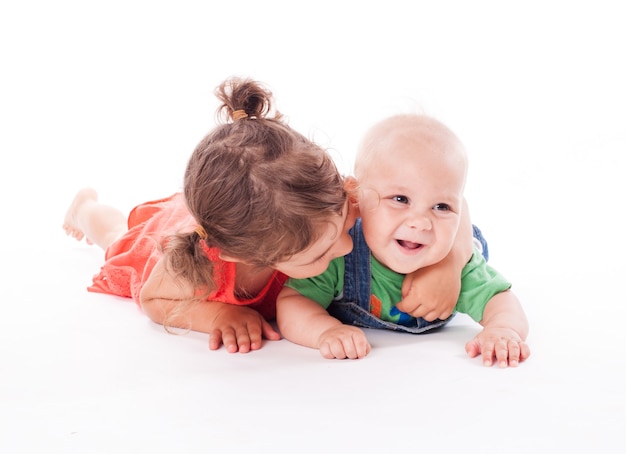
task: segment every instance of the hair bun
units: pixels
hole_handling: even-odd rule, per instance
[[[272,111],[273,96],[271,91],[262,84],[249,78],[232,77],[227,79],[216,89],[215,93],[217,97],[222,103],[218,110],[218,116],[226,120],[236,121],[245,118],[255,118],[262,119],[267,117]],[[278,119],[282,117],[278,112],[274,112],[273,118]]]

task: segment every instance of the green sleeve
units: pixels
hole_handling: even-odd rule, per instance
[[[511,288],[511,283],[504,278],[501,274],[487,263],[481,254],[475,251],[471,259],[462,271],[461,280],[461,293],[455,309],[459,312],[467,314],[478,323],[482,320],[485,307],[491,298],[495,295]]]
[[[331,261],[326,271],[320,275],[311,278],[303,279],[297,279],[289,278],[284,286],[294,289],[302,295],[316,302],[327,309],[335,297],[341,294],[343,287],[345,266],[343,257],[339,257]]]

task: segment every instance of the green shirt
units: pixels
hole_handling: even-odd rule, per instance
[[[488,264],[479,252],[475,251],[469,262],[463,268],[461,276],[461,290],[459,298],[455,307],[455,311],[467,314],[475,321],[480,322],[486,305],[493,296],[510,288],[512,284]],[[407,314],[400,312],[395,306],[401,299],[401,288],[405,275],[397,273],[384,266],[370,254],[371,260],[371,287],[370,312],[382,320],[397,323],[406,318]],[[330,305],[333,300],[341,295],[344,283],[345,262],[343,256],[332,261],[324,273],[316,277],[305,279],[289,279],[285,285],[295,290],[326,308]]]

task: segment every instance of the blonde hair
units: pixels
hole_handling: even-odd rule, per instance
[[[377,154],[384,150],[380,145],[395,135],[408,134],[412,136],[419,136],[423,139],[436,144],[437,148],[445,147],[460,153],[461,158],[466,159],[464,146],[454,132],[439,120],[423,114],[411,113],[407,114],[397,114],[386,118],[376,123],[368,129],[358,148],[354,168],[354,175],[360,183],[363,178],[363,174],[374,162],[374,158],[385,159]]]

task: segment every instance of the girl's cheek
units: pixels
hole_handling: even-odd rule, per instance
[[[341,256],[345,256],[351,252],[353,248],[353,244],[351,236],[349,234],[345,234],[343,238],[341,239],[340,243],[340,247],[338,248],[337,257]]]

